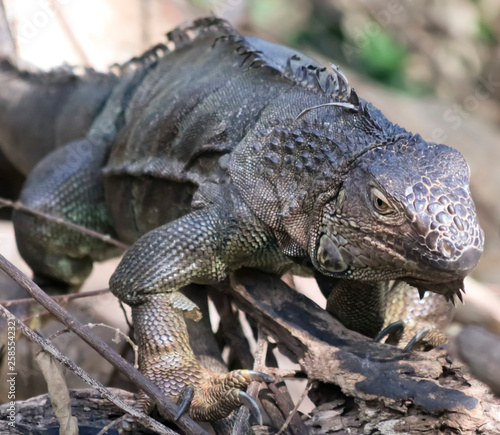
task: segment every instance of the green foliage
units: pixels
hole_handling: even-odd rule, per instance
[[[495,44],[495,46],[498,42],[498,40],[497,35],[494,28],[492,28],[492,26],[485,22],[481,20],[478,24],[478,30],[477,28],[478,36],[479,40],[486,43],[491,44]]]
[[[378,26],[378,31],[371,35],[366,35],[365,43],[359,46],[359,57],[354,59],[357,69],[374,78],[391,86],[401,88],[405,88],[404,72],[404,68],[407,57],[407,50],[400,44],[388,33]]]

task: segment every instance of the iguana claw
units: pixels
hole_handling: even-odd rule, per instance
[[[255,400],[249,395],[245,392],[241,391],[238,394],[239,401],[248,408],[257,420],[260,426],[264,423],[263,422],[262,414],[258,405]]]
[[[178,399],[179,409],[173,421],[177,421],[184,413],[188,412],[195,396],[196,392],[193,385],[187,385],[181,392]],[[275,381],[273,377],[264,373],[251,370],[246,370],[242,371],[236,371],[229,373],[227,379],[236,378],[243,379],[245,379],[244,382],[253,381],[270,383]],[[245,392],[240,390],[235,390],[237,401],[248,408],[260,424],[262,426],[262,414],[256,401],[249,395]],[[228,381],[229,386],[234,383],[234,381]]]
[[[187,385],[181,392],[179,399],[179,408],[174,418],[174,421],[177,421],[189,408],[194,397],[195,391],[193,385]]]
[[[401,319],[390,324],[386,327],[380,332],[377,335],[374,340],[374,341],[379,342],[384,338],[394,333],[401,332],[404,328],[404,323]]]
[[[406,345],[403,350],[406,351],[411,351],[416,345],[418,343],[424,339],[431,331],[431,329],[429,326],[425,326],[425,327],[419,330]]]

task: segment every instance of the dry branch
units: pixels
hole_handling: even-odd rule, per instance
[[[100,393],[102,397],[107,399],[125,412],[129,413],[135,417],[146,427],[148,427],[160,434],[171,435],[172,432],[148,416],[124,403],[120,398],[116,397],[106,388],[69,359],[63,355],[49,342],[33,331],[20,321],[4,307],[0,305],[0,314],[8,320],[15,322],[17,328],[32,341],[38,344],[41,348],[82,379],[89,385],[94,388]],[[6,411],[4,415],[0,413],[0,418],[7,414]],[[16,415],[18,410],[16,405]]]
[[[4,198],[0,198],[0,207],[10,207],[14,209],[23,211],[44,219],[67,227],[79,232],[90,236],[116,246],[121,249],[125,250],[129,248],[128,245],[115,239],[108,235],[105,235],[90,229],[74,223],[59,217],[56,217],[39,211],[26,206],[18,201],[11,201]]]
[[[98,290],[85,292],[81,293],[75,293],[63,295],[59,295],[51,296],[53,300],[57,302],[61,305],[65,305],[71,300],[91,297],[98,296],[109,293],[111,291],[108,289]],[[25,298],[21,299],[5,300],[0,300],[0,304],[7,308],[11,306],[22,304],[36,303],[37,301],[33,298]]]
[[[107,360],[112,364],[154,400],[161,415],[168,420],[173,421],[177,411],[178,406],[165,396],[158,387],[119,355],[102,340],[90,332],[89,328],[85,326],[58,305],[47,295],[31,280],[1,255],[0,256],[0,268],[31,294],[36,300],[62,323],[81,338]],[[204,430],[186,415],[184,415],[175,423],[188,434],[208,434]],[[1,309],[6,311],[2,306]]]

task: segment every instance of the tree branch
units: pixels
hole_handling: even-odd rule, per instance
[[[89,385],[97,390],[104,397],[109,400],[121,409],[135,417],[145,426],[155,431],[160,434],[171,435],[175,435],[175,433],[162,425],[155,420],[134,408],[115,396],[105,387],[65,356],[49,342],[34,332],[5,308],[0,306],[0,314],[9,321],[15,322],[17,328],[32,341],[38,344],[41,348],[82,379]]]
[[[129,245],[123,243],[115,239],[108,235],[104,235],[100,233],[90,229],[63,219],[35,210],[24,205],[18,201],[14,202],[0,197],[0,207],[9,207],[29,213],[42,218],[46,220],[60,224],[79,232],[96,238],[125,250],[129,248]]]

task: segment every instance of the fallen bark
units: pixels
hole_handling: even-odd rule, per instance
[[[383,433],[401,434],[406,433],[434,433],[438,431],[483,434],[500,434],[500,400],[494,396],[484,384],[472,377],[464,365],[450,357],[445,349],[437,349],[427,353],[407,352],[387,345],[375,343],[363,336],[347,329],[308,298],[292,290],[277,278],[252,271],[241,271],[232,277],[233,290],[229,290],[240,308],[262,325],[265,330],[278,344],[280,351],[301,365],[309,380],[339,386],[341,392],[331,404],[324,404],[315,409],[308,423],[311,434],[344,433],[348,427],[351,434],[370,433],[377,430]]]
[[[16,401],[16,423],[13,427],[8,425],[7,417],[9,404],[0,405],[0,433],[18,434],[35,433],[58,433],[56,429],[60,425],[53,411],[51,402],[47,393],[24,401]],[[77,418],[81,434],[85,429],[91,433],[96,433],[96,429],[100,429],[123,415],[123,411],[108,400],[104,398],[94,389],[78,389],[70,392],[72,415]],[[132,407],[135,403],[134,394],[123,390],[110,388],[111,392]],[[134,434],[140,435],[153,434],[153,432],[143,427],[134,428]],[[94,431],[89,430],[94,427]]]

